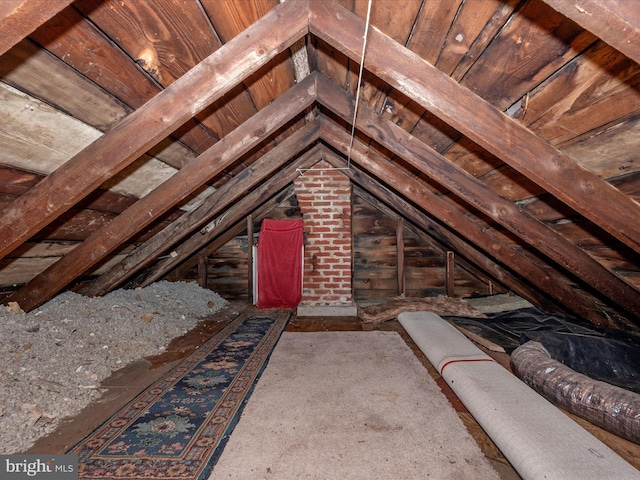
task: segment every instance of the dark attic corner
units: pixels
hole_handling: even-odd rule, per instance
[[[442,478],[640,478],[640,47],[640,3],[633,0],[304,0],[2,0],[0,7],[0,450],[0,478],[23,478],[33,455],[75,478],[255,478],[255,471],[278,478]]]

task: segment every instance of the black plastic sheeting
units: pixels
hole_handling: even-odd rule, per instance
[[[539,342],[546,348],[552,358],[577,372],[596,379],[640,394],[640,340],[619,331],[600,331],[591,323],[572,317],[563,317],[548,315],[534,307],[487,315],[487,318],[475,318],[446,316],[448,320],[504,348],[509,354],[520,345],[532,340]]]

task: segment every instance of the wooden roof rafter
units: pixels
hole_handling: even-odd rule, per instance
[[[322,3],[303,0],[290,0],[278,6],[147,103],[113,127],[110,131],[10,205],[0,216],[0,257],[5,255],[86,195],[173,131],[176,126],[193,116],[260,68],[276,55],[302,39],[310,32],[357,62],[361,54],[363,19],[331,2]],[[454,127],[636,251],[640,251],[640,225],[628,222],[629,215],[640,215],[639,204],[579,165],[536,135],[439,71],[406,48],[373,28],[365,63],[371,72]],[[169,193],[166,185],[161,186],[149,198],[163,200],[157,205],[146,200],[85,245],[47,273],[64,272],[55,286],[45,285],[44,275],[26,285],[15,298],[26,302],[23,309],[43,301],[73,275],[80,275],[86,268],[123,243],[131,231],[124,229],[107,242],[103,240],[121,225],[131,228],[146,226],[208,175],[196,167],[187,170],[194,179],[188,188]],[[591,281],[616,303],[637,316],[640,309],[637,291],[606,270],[582,251],[574,251],[560,240],[561,252],[553,244],[550,257],[587,282]],[[548,255],[549,246],[544,244],[542,231],[528,228],[534,224],[521,218],[512,205],[501,203],[507,211],[496,213],[527,241]],[[220,141],[230,150],[244,147],[245,138],[231,136]],[[344,106],[354,101],[343,92],[338,96],[344,104],[331,104],[329,108],[339,114]],[[315,102],[316,90],[310,89],[304,96],[304,102]],[[287,110],[281,120],[285,122],[295,116],[294,110]],[[444,186],[455,187],[456,180],[448,176]],[[147,217],[137,225],[147,207]],[[496,200],[496,195],[482,201]],[[88,253],[82,259],[80,252]]]
[[[248,191],[286,163],[300,151],[300,146],[314,143],[319,137],[319,121],[313,121],[295,132],[255,162],[215,191],[195,210],[188,215],[184,215],[136,249],[116,265],[81,290],[83,294],[89,296],[104,295],[141,269],[151,264],[162,254],[191,234],[196,229],[208,222],[231,204],[237,201]]]
[[[0,4],[0,36],[0,55],[4,54],[8,50],[47,21],[72,3],[75,0],[48,0],[44,2],[40,0],[3,0]]]
[[[491,233],[474,224],[470,220],[433,194],[428,193],[416,180],[389,167],[386,161],[381,157],[373,164],[376,155],[369,148],[356,141],[353,159],[367,169],[377,172],[378,181],[389,182],[400,187],[400,191],[411,201],[415,202],[436,218],[453,228],[479,247],[491,245],[491,250],[486,252],[489,256],[494,256],[515,271],[522,273],[540,289],[560,303],[594,321],[603,321],[595,313],[595,309],[578,296],[567,284],[552,277],[531,259]],[[138,284],[143,286],[159,279],[184,262],[186,257],[191,256],[192,263],[196,261],[195,254],[209,243],[220,238],[221,234],[235,222],[241,222],[243,217],[259,199],[265,198],[264,188],[274,188],[267,184],[234,206],[232,215],[226,213],[216,220],[216,229],[204,235],[198,231],[177,248],[175,256],[163,259],[147,273],[144,280]],[[337,149],[345,152],[350,138],[346,132],[325,119],[320,118],[323,128],[323,139]],[[479,267],[503,281],[509,274],[488,260],[488,256],[470,254],[471,258],[478,262]],[[295,170],[299,165],[287,168],[289,172],[278,178],[280,182],[290,182],[296,175]],[[455,240],[455,235],[448,238],[469,255],[469,248],[462,239]],[[522,290],[523,296],[542,301],[532,293]],[[519,291],[518,280],[514,278],[509,284]],[[302,143],[299,148],[303,150],[308,143]],[[317,155],[308,164],[318,161]],[[276,188],[282,187],[281,183]]]
[[[153,191],[135,203],[112,221],[96,231],[81,244],[11,295],[7,301],[17,301],[23,310],[29,311],[51,298],[71,281],[97,263],[141,228],[147,225],[195,191],[211,178],[222,171],[263,141],[293,118],[302,113],[315,101],[315,76],[310,76],[289,90],[270,105],[261,110],[232,132],[194,159]],[[34,188],[47,181],[47,177]],[[153,135],[153,131],[146,134]]]
[[[366,105],[360,105],[356,128],[388,149],[474,207],[485,214],[546,256],[570,271],[583,281],[593,286],[636,316],[640,317],[640,292],[628,284],[549,226],[515,206],[511,201],[500,196],[482,182],[451,162],[395,124],[370,111]],[[317,98],[319,102],[344,120],[350,122],[353,117],[353,105],[346,93],[321,74],[317,77]]]
[[[457,254],[468,260],[473,267],[499,284],[503,284],[519,295],[537,305],[549,311],[556,311],[558,307],[549,294],[543,294],[536,289],[532,289],[530,284],[515,276],[464,238],[454,233],[437,222],[432,215],[417,208],[398,193],[385,186],[378,178],[370,175],[355,162],[352,162],[349,169],[345,169],[344,173],[360,188],[395,212],[400,212],[410,222],[420,228],[424,235],[431,236],[439,245],[441,240],[447,243],[446,248],[455,250]],[[344,168],[347,160],[326,148],[325,158],[330,164],[338,168]]]
[[[352,152],[352,159],[361,167],[391,187],[457,233],[472,244],[525,278],[533,285],[553,298],[560,304],[596,323],[602,323],[603,319],[591,305],[585,304],[570,285],[557,279],[526,254],[507,242],[490,230],[485,229],[431,191],[409,174],[391,166],[388,161],[368,147],[356,140]],[[346,154],[349,143],[349,135],[333,122],[322,118],[322,138],[339,151]]]
[[[169,135],[177,128],[234,87],[308,32],[308,12],[306,0],[291,0],[275,8],[261,19],[208,57],[152,99],[111,128],[109,132],[85,148],[5,209],[0,216],[0,259],[99,186]]]
[[[627,221],[630,214],[640,218],[640,204],[591,172],[578,165],[575,161],[477,95],[462,86],[414,53],[396,42],[372,26],[369,30],[365,68],[490,152],[634,250],[640,253],[640,223],[631,224]],[[356,62],[360,61],[362,46],[362,33],[365,29],[364,20],[333,2],[312,2],[310,6],[309,31]]]
[[[184,261],[186,254],[182,255],[178,254],[181,258],[181,262],[175,267],[167,270],[166,276],[164,273],[158,277],[168,278],[175,274],[177,278],[184,278],[192,267],[197,264],[201,253],[208,255],[212,255],[213,253],[235,237],[244,233],[247,229],[246,217],[241,219],[237,219],[236,223],[229,227],[223,231],[216,231],[212,238],[210,238],[208,243]],[[256,207],[248,214],[256,221],[265,218],[271,211],[274,208],[293,195],[295,190],[293,185],[289,185],[266,200],[262,198],[262,203]],[[132,284],[136,287],[142,287],[156,281],[142,275]]]
[[[300,156],[290,165],[281,170],[277,176],[273,177],[239,201],[227,212],[214,221],[216,227],[204,233],[197,232],[191,236],[176,249],[177,256],[163,259],[150,269],[145,278],[139,285],[144,287],[160,279],[171,270],[205,247],[234,224],[242,223],[247,215],[252,214],[266,199],[270,199],[284,188],[291,184],[299,174],[299,170],[311,167],[321,159],[321,151],[319,147],[315,147]]]
[[[640,63],[640,13],[638,9],[636,0],[578,0],[571,2],[564,0],[542,0],[547,4],[600,38],[607,43],[638,63]]]

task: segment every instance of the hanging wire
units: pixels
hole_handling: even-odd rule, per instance
[[[364,67],[364,63],[370,18],[372,0],[369,0],[368,3],[365,27],[363,39],[363,45],[357,86],[354,113],[352,124],[352,128],[350,141],[348,151],[347,168],[350,168],[351,158],[351,154],[354,141],[356,126],[356,121],[358,109],[361,84]]]
[[[340,168],[333,168],[330,170],[349,170],[351,161],[351,153],[354,141],[359,100],[361,84],[363,73],[366,48],[370,18],[372,0],[368,0],[368,4],[365,27],[363,39],[363,45],[358,78],[355,103],[351,134],[348,150],[347,166]],[[305,171],[315,170],[313,167],[306,169],[297,168],[298,173],[302,176]],[[323,171],[328,169],[324,168]]]

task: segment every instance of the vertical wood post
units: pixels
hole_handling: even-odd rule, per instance
[[[177,269],[175,269],[166,274],[166,276],[164,278],[165,280],[170,281],[179,281],[182,279],[181,278]]]
[[[398,294],[399,296],[404,297],[406,292],[405,287],[405,276],[404,253],[404,220],[402,217],[398,217],[397,221],[396,230],[397,256],[397,272]]]
[[[207,288],[207,271],[208,265],[207,258],[207,254],[205,248],[198,254],[198,282],[201,288]]]
[[[248,249],[247,253],[248,273],[248,299],[249,305],[253,303],[254,298],[253,283],[254,285],[253,265],[254,261],[253,256],[254,234],[254,227],[253,222],[252,215],[247,215],[247,227]]]
[[[455,286],[454,281],[455,253],[452,251],[447,251],[446,264],[446,276],[445,281],[446,295],[449,297],[454,297],[454,288]]]

